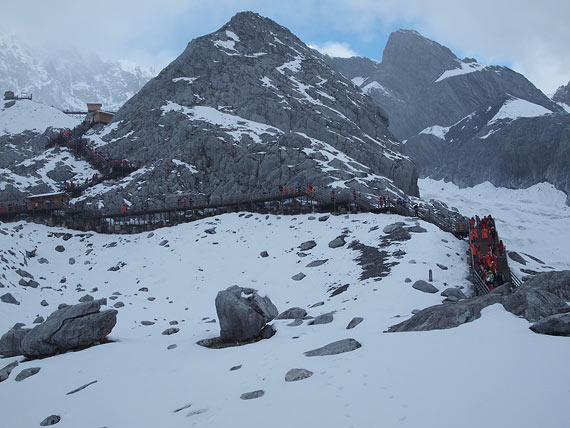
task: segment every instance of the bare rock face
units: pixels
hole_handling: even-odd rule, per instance
[[[220,335],[222,340],[235,342],[246,341],[259,336],[266,323],[275,318],[278,314],[278,310],[268,297],[261,297],[255,290],[235,285],[217,293],[215,303],[221,330]]]
[[[102,340],[110,333],[116,323],[117,310],[108,310],[100,312],[101,305],[106,304],[106,299],[102,299],[66,307],[55,311],[44,322],[26,333],[21,341],[19,353],[28,358],[46,357],[71,350],[84,348]]]
[[[269,190],[276,191],[280,184],[294,185],[295,189],[311,184],[319,190],[341,180],[363,194],[378,195],[388,190],[418,196],[417,175],[414,163],[402,153],[402,146],[388,130],[388,119],[384,112],[346,78],[327,64],[323,56],[306,45],[287,29],[270,20],[252,12],[241,12],[217,31],[191,41],[183,52],[119,110],[113,120],[118,126],[102,137],[109,143],[100,148],[114,157],[126,157],[149,169],[140,172],[138,183],[107,192],[102,198],[116,205],[118,198],[130,193],[133,201],[144,201],[147,195],[158,196],[163,185],[171,192],[184,189],[196,195],[209,195],[212,202],[233,195],[264,195]]]
[[[0,355],[3,355],[5,357],[10,357],[14,356],[21,355],[20,347],[23,339],[32,329],[25,329],[21,328],[15,329],[13,328],[4,334],[0,339]]]
[[[537,333],[550,335],[563,336],[570,336],[570,313],[565,313],[563,314],[558,314],[547,317],[537,322],[530,326],[531,330]]]

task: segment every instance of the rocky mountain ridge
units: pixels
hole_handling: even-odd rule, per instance
[[[141,163],[146,168],[137,180],[126,185],[122,197],[134,202],[180,192],[186,192],[217,198],[246,194],[265,194],[283,184],[303,187],[310,183],[317,187],[349,187],[363,193],[403,195],[401,190],[411,195],[418,195],[415,166],[401,151],[401,145],[387,128],[388,121],[385,113],[348,80],[326,64],[322,55],[308,47],[287,29],[254,13],[243,11],[216,32],[193,40],[181,55],[162,71],[121,108],[108,130],[90,135],[91,141],[115,157],[122,156]],[[96,197],[110,200],[117,195],[106,191]]]

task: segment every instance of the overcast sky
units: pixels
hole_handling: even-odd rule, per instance
[[[112,0],[87,2],[75,0],[0,0],[1,32],[13,33],[35,45],[48,43],[61,48],[70,43],[80,46],[83,51],[94,50],[103,59],[127,59],[159,71],[182,52],[188,42],[194,38],[215,31],[239,11],[252,10],[270,18],[287,27],[302,40],[328,54],[342,56],[359,55],[381,60],[383,48],[390,33],[400,28],[414,29],[451,49],[459,57],[475,57],[480,63],[506,65],[523,74],[545,93],[550,94],[559,86],[570,81],[570,0],[300,0]]]

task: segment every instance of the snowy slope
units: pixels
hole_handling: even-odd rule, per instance
[[[10,267],[20,264],[42,284],[36,289],[13,287],[19,276],[7,268],[1,281],[21,303],[20,307],[1,303],[0,332],[20,321],[30,325],[37,314],[48,315],[62,302],[71,303],[88,293],[99,299],[116,293],[125,306],[119,309],[118,322],[111,335],[114,342],[41,360],[23,362],[0,387],[0,400],[10,412],[3,412],[3,424],[12,427],[37,426],[48,414],[62,415],[60,426],[159,427],[202,426],[206,427],[309,426],[348,427],[397,426],[408,427],[565,427],[570,375],[566,368],[570,347],[568,339],[536,335],[528,329],[528,323],[495,306],[486,309],[479,320],[452,330],[384,335],[381,331],[409,316],[412,310],[440,303],[443,297],[416,291],[404,279],[427,279],[427,269],[434,268],[434,285],[441,290],[447,286],[466,286],[465,242],[420,221],[428,233],[413,233],[410,240],[385,247],[389,254],[401,249],[407,253],[400,259],[389,255],[387,262],[399,262],[382,281],[357,279],[363,270],[354,260],[360,253],[346,247],[331,249],[326,244],[347,228],[348,242],[355,240],[377,248],[383,227],[396,221],[414,222],[397,216],[368,214],[332,217],[323,223],[305,216],[271,216],[230,214],[140,235],[120,236],[72,233],[72,237],[62,235],[66,230],[25,223],[3,225],[0,235],[0,251]],[[296,305],[307,309],[312,316],[336,310],[332,324],[288,326],[289,320],[276,321],[277,334],[271,339],[240,347],[214,350],[196,346],[196,340],[219,335],[214,304],[216,292],[233,284],[252,287],[269,296],[280,311]],[[362,349],[330,357],[306,357],[302,353],[348,336],[360,341]],[[315,373],[308,379],[287,384],[283,378],[290,368],[305,368]],[[40,373],[19,383],[13,379],[21,369],[41,366]],[[310,238],[318,243],[306,258],[298,257],[296,247]],[[241,393],[264,389],[264,397],[249,401],[240,400]],[[160,333],[176,320],[181,331],[169,337]],[[347,292],[329,298],[331,287],[349,284]],[[355,315],[365,318],[353,331],[344,328]],[[65,393],[96,379],[95,383],[72,396]],[[25,260],[22,254],[36,246],[38,257]],[[309,261],[328,259],[321,267],[307,268]],[[308,277],[294,282],[290,276],[302,271]],[[116,272],[107,270],[121,262],[127,263]],[[56,244],[66,247],[62,254],[53,250]],[[450,269],[441,271],[434,263],[445,264]],[[270,257],[260,258],[259,252],[267,249]],[[141,326],[143,320],[154,321],[155,325]],[[214,236],[203,231],[216,226]],[[50,304],[46,308],[39,305],[43,298]],[[322,300],[323,306],[308,307]],[[38,263],[43,256],[50,264]],[[17,358],[2,360],[4,365]]]
[[[466,215],[484,215],[491,214],[496,220],[498,231],[508,250],[518,251],[527,262],[526,267],[509,259],[510,266],[520,278],[527,275],[519,269],[524,268],[538,271],[561,270],[570,269],[570,260],[568,256],[570,249],[570,231],[567,226],[570,219],[570,207],[565,203],[566,197],[565,193],[555,189],[551,184],[543,183],[524,189],[514,189],[498,188],[487,182],[470,188],[459,188],[454,183],[432,180],[428,178],[419,180],[420,190],[423,198],[427,199],[434,198],[445,202]],[[538,263],[525,254],[529,254],[545,263]]]
[[[30,100],[18,100],[10,107],[11,102],[3,101],[2,108],[0,108],[0,136],[8,134],[18,134],[28,130],[34,132],[41,133],[45,131],[47,127],[64,128],[74,128],[81,120],[65,114],[59,110],[48,105]]]
[[[490,124],[502,119],[514,120],[523,117],[535,117],[553,113],[553,112],[540,105],[529,102],[529,101],[514,97],[507,100],[489,123]]]

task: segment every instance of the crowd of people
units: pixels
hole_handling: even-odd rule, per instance
[[[498,265],[499,259],[505,257],[505,247],[502,240],[498,240],[494,219],[489,215],[481,219],[477,216],[470,218],[469,246],[473,257],[473,268],[478,275],[483,280],[490,290],[504,282],[501,274],[498,270]]]

